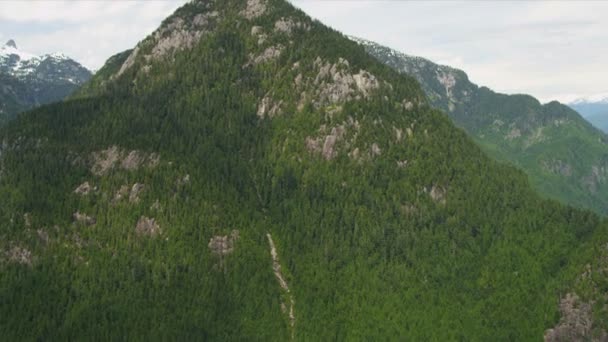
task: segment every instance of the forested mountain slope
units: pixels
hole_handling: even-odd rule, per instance
[[[48,54],[38,56],[21,51],[13,40],[9,40],[4,46],[0,47],[0,125],[12,120],[18,113],[46,104],[62,100],[87,81],[91,76],[91,72],[74,60],[60,53]]]
[[[601,336],[607,325],[601,294],[576,289],[577,279],[606,240],[606,226],[596,215],[538,198],[520,171],[492,161],[440,111],[431,108],[415,79],[401,75],[369,56],[362,47],[310,18],[283,0],[193,1],[178,10],[132,50],[114,57],[74,99],[28,112],[0,131],[0,335],[9,340],[35,339],[304,340],[539,340],[550,327],[557,327],[546,336]],[[578,305],[597,305],[586,311],[589,330],[579,331],[567,324],[573,315],[560,311],[559,300],[576,291]]]
[[[434,63],[423,58],[407,55],[369,41],[351,38],[363,45],[369,53],[396,70],[414,77],[419,81],[433,106],[446,112],[455,124],[465,129],[486,152],[497,159],[515,165],[527,173],[533,185],[541,194],[581,208],[589,208],[604,215],[608,213],[608,137],[590,124],[572,109],[557,102],[542,105],[539,101],[528,95],[508,95],[497,93],[486,87],[480,87],[470,81],[463,71]]]

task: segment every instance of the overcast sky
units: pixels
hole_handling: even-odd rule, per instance
[[[345,33],[376,41],[406,53],[425,57],[437,62],[460,68],[467,72],[473,82],[507,93],[529,93],[545,101],[557,99],[565,102],[578,97],[608,93],[608,5],[608,1],[572,2],[507,1],[485,2],[428,1],[292,0],[292,2],[312,16]],[[110,55],[132,47],[158,26],[163,20],[186,0],[92,1],[0,1],[0,42],[13,37],[21,50],[38,54],[59,51],[70,55],[88,67],[98,69]]]

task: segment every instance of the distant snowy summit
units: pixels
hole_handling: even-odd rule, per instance
[[[601,93],[595,95],[577,99],[568,103],[569,106],[577,111],[590,122],[595,126],[608,134],[608,93]]]
[[[22,51],[19,49],[15,41],[11,39],[5,45],[0,48],[0,73],[10,75],[18,78],[23,79],[33,76],[39,79],[48,79],[54,81],[62,81],[80,85],[90,78],[91,72],[79,63],[62,53],[54,53],[37,56],[37,55]]]
[[[55,53],[39,55],[21,51],[15,41],[10,39],[0,49],[0,125],[12,119],[20,112],[31,109],[44,104],[61,101],[84,83],[89,80],[93,73],[76,61],[61,53]]]
[[[579,98],[575,100],[568,103],[569,105],[590,104],[607,104],[608,106],[608,93],[600,93],[602,94],[598,94],[591,96]]]

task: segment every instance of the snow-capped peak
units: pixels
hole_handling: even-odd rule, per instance
[[[576,105],[576,104],[595,103],[604,103],[608,104],[608,93],[601,93],[597,94],[585,97],[582,97],[570,102],[569,104]]]
[[[18,49],[16,44],[14,40],[10,39],[4,46],[0,48],[0,57],[3,57],[18,56],[20,61],[26,61],[37,57],[36,55],[25,52],[22,51]]]

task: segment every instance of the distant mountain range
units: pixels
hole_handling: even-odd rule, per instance
[[[607,133],[608,131],[608,93],[603,95],[579,99],[567,104],[572,108],[577,111],[596,127]]]
[[[20,112],[45,104],[62,100],[90,78],[93,73],[77,62],[61,53],[46,54],[39,56],[19,50],[14,40],[9,40],[4,46],[0,47],[0,125],[12,119]]]
[[[364,46],[369,53],[385,64],[402,73],[411,75],[418,80],[433,106],[446,112],[456,125],[466,130],[487,153],[499,160],[511,163],[525,171],[533,184],[540,193],[578,207],[590,208],[604,214],[608,213],[608,137],[585,120],[574,110],[557,102],[542,104],[530,95],[509,95],[497,93],[488,88],[472,83],[465,72],[448,66],[439,65],[421,57],[411,56],[366,40],[350,37]]]

